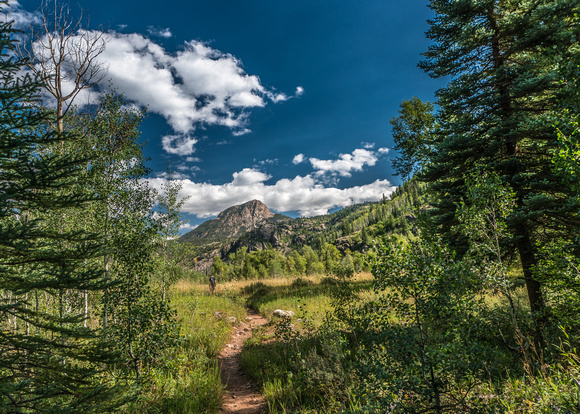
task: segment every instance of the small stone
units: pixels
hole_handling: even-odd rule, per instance
[[[294,312],[290,311],[286,311],[279,309],[277,309],[273,311],[273,316],[282,317],[280,318],[285,317],[290,318],[294,317]]]

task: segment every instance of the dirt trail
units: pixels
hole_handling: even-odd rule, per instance
[[[261,395],[256,386],[240,369],[239,359],[243,344],[251,335],[253,329],[267,323],[268,320],[255,311],[248,309],[248,317],[241,325],[236,327],[232,338],[222,351],[218,357],[220,365],[222,381],[226,388],[221,413],[226,414],[234,413],[241,414],[257,414],[266,412],[267,405],[263,395]]]

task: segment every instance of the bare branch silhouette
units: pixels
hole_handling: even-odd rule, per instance
[[[46,91],[55,99],[57,116],[56,123],[57,132],[61,133],[64,129],[64,117],[81,91],[92,88],[104,79],[107,74],[107,67],[97,59],[104,52],[106,45],[106,34],[101,31],[89,31],[88,26],[88,18],[84,26],[82,9],[79,19],[71,17],[70,7],[66,4],[59,5],[56,0],[43,1],[40,9],[41,24],[30,24],[28,41],[20,44],[18,51],[20,55],[28,60],[28,67],[37,75],[44,79]]]

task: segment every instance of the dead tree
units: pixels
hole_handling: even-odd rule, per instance
[[[103,31],[88,31],[88,21],[83,25],[82,9],[79,18],[72,18],[68,4],[59,5],[56,0],[43,1],[40,9],[41,24],[30,24],[28,41],[21,44],[19,48],[19,54],[28,60],[28,66],[33,72],[44,80],[44,86],[47,92],[54,98],[56,106],[56,129],[58,133],[62,133],[64,129],[64,117],[81,91],[92,88],[104,79],[107,74],[107,69],[98,58],[104,51],[106,46],[106,36]]]

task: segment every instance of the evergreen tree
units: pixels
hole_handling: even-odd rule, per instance
[[[560,185],[560,180],[552,171],[552,157],[557,145],[556,133],[546,117],[565,91],[558,79],[558,63],[550,56],[569,56],[569,50],[576,42],[572,16],[580,10],[577,0],[496,1],[492,0],[431,0],[431,7],[436,14],[426,35],[435,42],[424,55],[428,58],[419,65],[433,77],[450,77],[450,83],[437,92],[440,109],[437,119],[438,126],[433,139],[434,148],[422,178],[429,182],[435,194],[433,216],[442,234],[449,240],[465,243],[456,233],[455,209],[466,194],[464,175],[481,167],[494,172],[515,191],[516,206],[508,221],[512,238],[505,252],[517,252],[521,262],[532,312],[544,311],[541,284],[533,277],[532,270],[537,264],[537,246],[547,234],[564,233],[579,225],[576,214],[578,207],[569,202],[568,189]]]
[[[113,361],[108,344],[101,340],[97,330],[84,326],[82,309],[71,298],[79,297],[82,292],[98,292],[107,286],[102,270],[92,265],[92,259],[104,254],[100,235],[69,227],[56,228],[52,225],[54,216],[61,216],[62,212],[77,209],[99,198],[79,183],[90,161],[82,155],[53,150],[56,144],[75,142],[80,137],[65,133],[55,134],[49,126],[49,115],[37,105],[40,83],[28,76],[17,76],[24,63],[15,58],[12,23],[0,23],[0,360],[0,405],[2,412],[17,413],[28,411],[59,412],[105,412],[122,403],[123,393],[109,384],[101,374]]]

